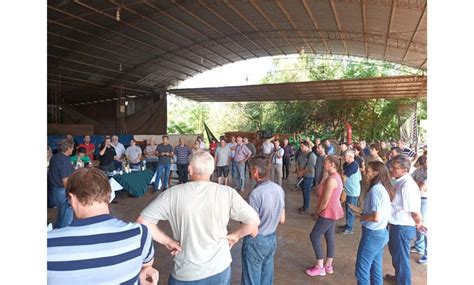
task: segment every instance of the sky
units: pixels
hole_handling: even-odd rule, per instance
[[[260,58],[250,59],[229,64],[204,72],[184,81],[179,84],[176,88],[188,88],[211,87],[233,86],[258,84],[270,69],[272,65],[272,57],[264,57]]]

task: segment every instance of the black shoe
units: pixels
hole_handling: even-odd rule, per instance
[[[299,213],[302,215],[304,215],[306,211],[305,210],[303,207],[299,207],[301,208],[298,208]]]
[[[348,226],[346,225],[341,225],[343,226],[338,226],[338,229],[344,229]]]

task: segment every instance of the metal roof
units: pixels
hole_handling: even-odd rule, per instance
[[[230,0],[194,1],[176,0],[172,1],[118,0],[101,1],[91,0],[48,0],[48,81],[51,88],[56,88],[59,83],[64,102],[73,103],[117,97],[117,87],[123,85],[123,93],[138,96],[144,96],[173,86],[186,79],[213,68],[249,58],[293,54],[304,49],[305,53],[359,56],[369,58],[385,60],[425,70],[427,66],[426,0],[283,0],[279,1],[257,0]]]
[[[398,76],[394,77],[387,77],[360,79],[315,81],[292,83],[270,84],[239,86],[204,88],[174,89],[168,90],[169,93],[200,102],[271,101],[314,100],[337,100],[360,99],[390,98],[394,99],[399,98],[419,98],[426,97],[426,92],[427,80],[426,76]]]

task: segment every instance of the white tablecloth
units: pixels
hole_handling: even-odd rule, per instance
[[[123,187],[112,177],[110,178],[109,179],[109,183],[111,187],[112,191],[111,194],[111,198],[110,202],[112,202],[115,197],[115,191],[118,191],[123,189]]]

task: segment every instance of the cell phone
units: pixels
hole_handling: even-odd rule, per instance
[[[427,228],[425,226],[421,226],[418,230],[418,232],[420,232],[422,234],[426,235],[427,233]]]

